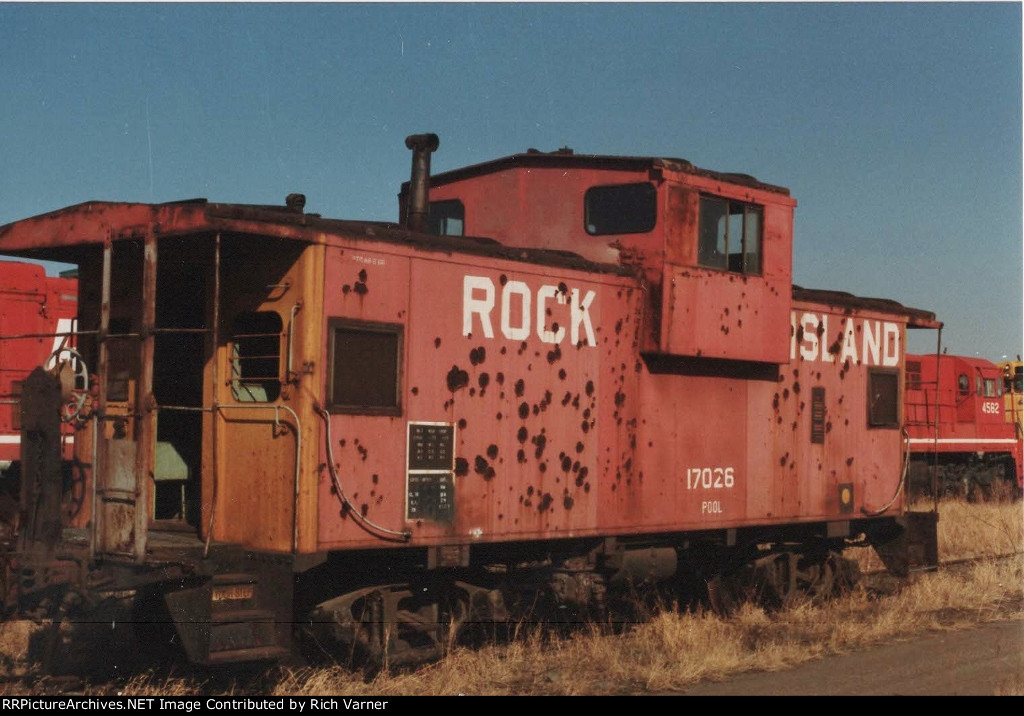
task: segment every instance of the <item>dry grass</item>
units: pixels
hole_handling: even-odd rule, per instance
[[[848,597],[822,606],[801,605],[773,614],[747,605],[727,621],[709,613],[682,613],[666,608],[623,634],[597,625],[568,636],[553,636],[538,629],[526,628],[509,644],[455,650],[439,662],[411,671],[392,669],[370,675],[335,666],[286,670],[245,687],[240,680],[224,683],[142,674],[114,686],[108,684],[79,688],[78,693],[179,696],[244,694],[341,696],[494,695],[605,695],[679,692],[701,680],[718,679],[752,669],[779,670],[829,654],[842,653],[932,630],[966,628],[988,621],[1024,617],[1024,562],[1020,558],[914,577],[893,593],[880,596],[861,587]],[[1024,541],[1023,504],[947,502],[940,505],[939,539],[942,560],[1021,551]],[[19,655],[27,637],[23,627],[7,623],[0,634],[0,652]],[[858,554],[862,569],[878,569],[875,553],[865,549]],[[1024,695],[1023,681],[1004,685],[1000,695]],[[6,658],[7,669],[17,662],[15,656]]]

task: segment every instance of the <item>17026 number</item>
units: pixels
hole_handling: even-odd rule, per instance
[[[689,468],[686,475],[687,489],[731,489],[735,484],[734,467],[720,468],[702,467],[704,468]]]

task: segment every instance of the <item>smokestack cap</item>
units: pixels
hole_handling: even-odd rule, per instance
[[[405,142],[408,149],[418,151],[425,151],[432,152],[437,150],[439,146],[439,140],[438,135],[431,133],[421,134],[411,135],[406,138]]]

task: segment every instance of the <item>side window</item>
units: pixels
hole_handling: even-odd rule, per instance
[[[984,397],[999,397],[1000,394],[997,390],[997,381],[993,378],[984,378]]]
[[[958,391],[961,396],[965,396],[969,394],[970,390],[970,384],[968,376],[965,374],[960,374],[958,377]]]
[[[237,314],[232,323],[231,350],[231,384],[233,397],[240,402],[267,402],[275,400],[280,396],[281,387],[280,376],[280,362],[282,318],[275,312],[252,312]]]
[[[403,330],[401,325],[357,322],[334,319],[329,323],[329,361],[327,393],[328,409],[332,412],[396,415],[401,415],[400,378]]]
[[[907,390],[921,390],[921,381],[922,365],[920,361],[912,360],[906,361],[907,385]]]
[[[459,199],[434,202],[430,203],[428,213],[428,231],[438,236],[464,236],[465,207]]]
[[[899,408],[898,373],[892,370],[870,369],[868,376],[868,427],[895,428],[899,426]]]
[[[757,205],[710,196],[702,196],[700,200],[700,213],[698,233],[698,265],[738,273],[760,275],[762,271],[762,240],[763,208]]]
[[[656,225],[656,189],[652,184],[644,182],[628,184],[591,187],[584,195],[584,219],[586,232],[590,235],[603,235],[651,232]]]

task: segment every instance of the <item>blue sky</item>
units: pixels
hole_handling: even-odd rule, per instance
[[[794,3],[28,3],[0,2],[0,224],[89,200],[160,202],[199,197],[223,202],[280,204],[291,191],[307,194],[306,210],[335,218],[396,220],[398,187],[410,174],[406,135],[434,131],[441,139],[431,167],[437,172],[534,148],[547,151],[567,146],[581,153],[682,157],[704,168],[745,173],[789,188],[796,200],[794,279],[799,285],[887,298],[932,311],[944,322],[943,343],[949,351],[996,360],[1024,352],[1022,225],[1022,15],[1020,2]],[[911,339],[911,350],[934,350],[933,332]]]

